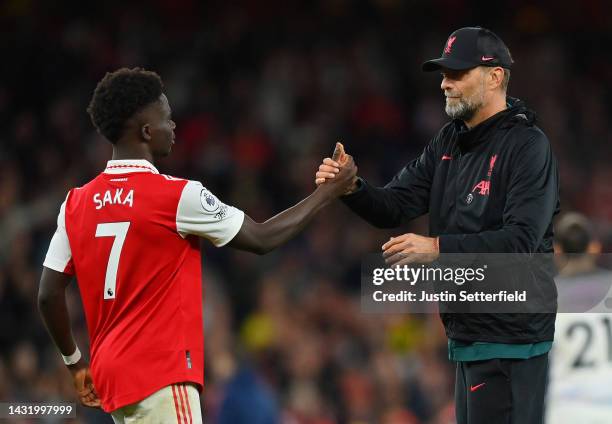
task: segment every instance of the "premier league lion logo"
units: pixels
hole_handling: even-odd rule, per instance
[[[201,203],[204,209],[209,212],[215,212],[219,207],[219,202],[217,198],[210,192],[204,187],[201,191],[200,197]]]

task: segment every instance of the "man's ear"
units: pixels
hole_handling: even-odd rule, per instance
[[[502,84],[504,76],[505,71],[500,67],[495,67],[490,71],[489,76],[489,86],[492,88],[496,88],[500,86]]]
[[[148,124],[144,124],[141,128],[141,134],[144,139],[148,141],[150,141],[152,137],[151,138],[150,125]]]

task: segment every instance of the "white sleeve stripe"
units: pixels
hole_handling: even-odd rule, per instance
[[[71,260],[72,256],[70,245],[65,226],[65,211],[66,199],[61,205],[57,220],[57,229],[51,240],[47,254],[43,265],[48,267],[57,271],[63,272],[65,268]]]
[[[226,240],[215,246],[220,247],[224,246],[230,242],[237,235],[241,228],[244,221],[244,211],[238,210],[239,213],[235,214],[231,219],[235,222],[232,222],[232,229],[228,231]]]
[[[59,272],[64,273],[65,269],[68,264],[68,262],[64,263],[58,259],[47,256],[44,261],[43,266]]]
[[[183,190],[177,207],[176,220],[177,232],[183,237],[190,234],[208,239],[216,246],[222,246],[228,243],[237,234],[241,227],[244,219],[244,214],[241,210],[224,204],[218,199],[200,183],[195,181],[188,181]]]

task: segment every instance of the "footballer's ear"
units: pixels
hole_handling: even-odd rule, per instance
[[[144,139],[148,141],[152,140],[150,128],[150,124],[146,123],[148,124],[144,124],[141,128],[141,134]]]

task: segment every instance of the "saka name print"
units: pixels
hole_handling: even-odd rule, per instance
[[[133,207],[134,194],[134,190],[132,189],[124,195],[124,188],[116,189],[112,193],[111,190],[106,190],[103,195],[100,193],[96,193],[93,197],[93,201],[96,205],[96,211],[108,205],[121,205],[126,206]]]

